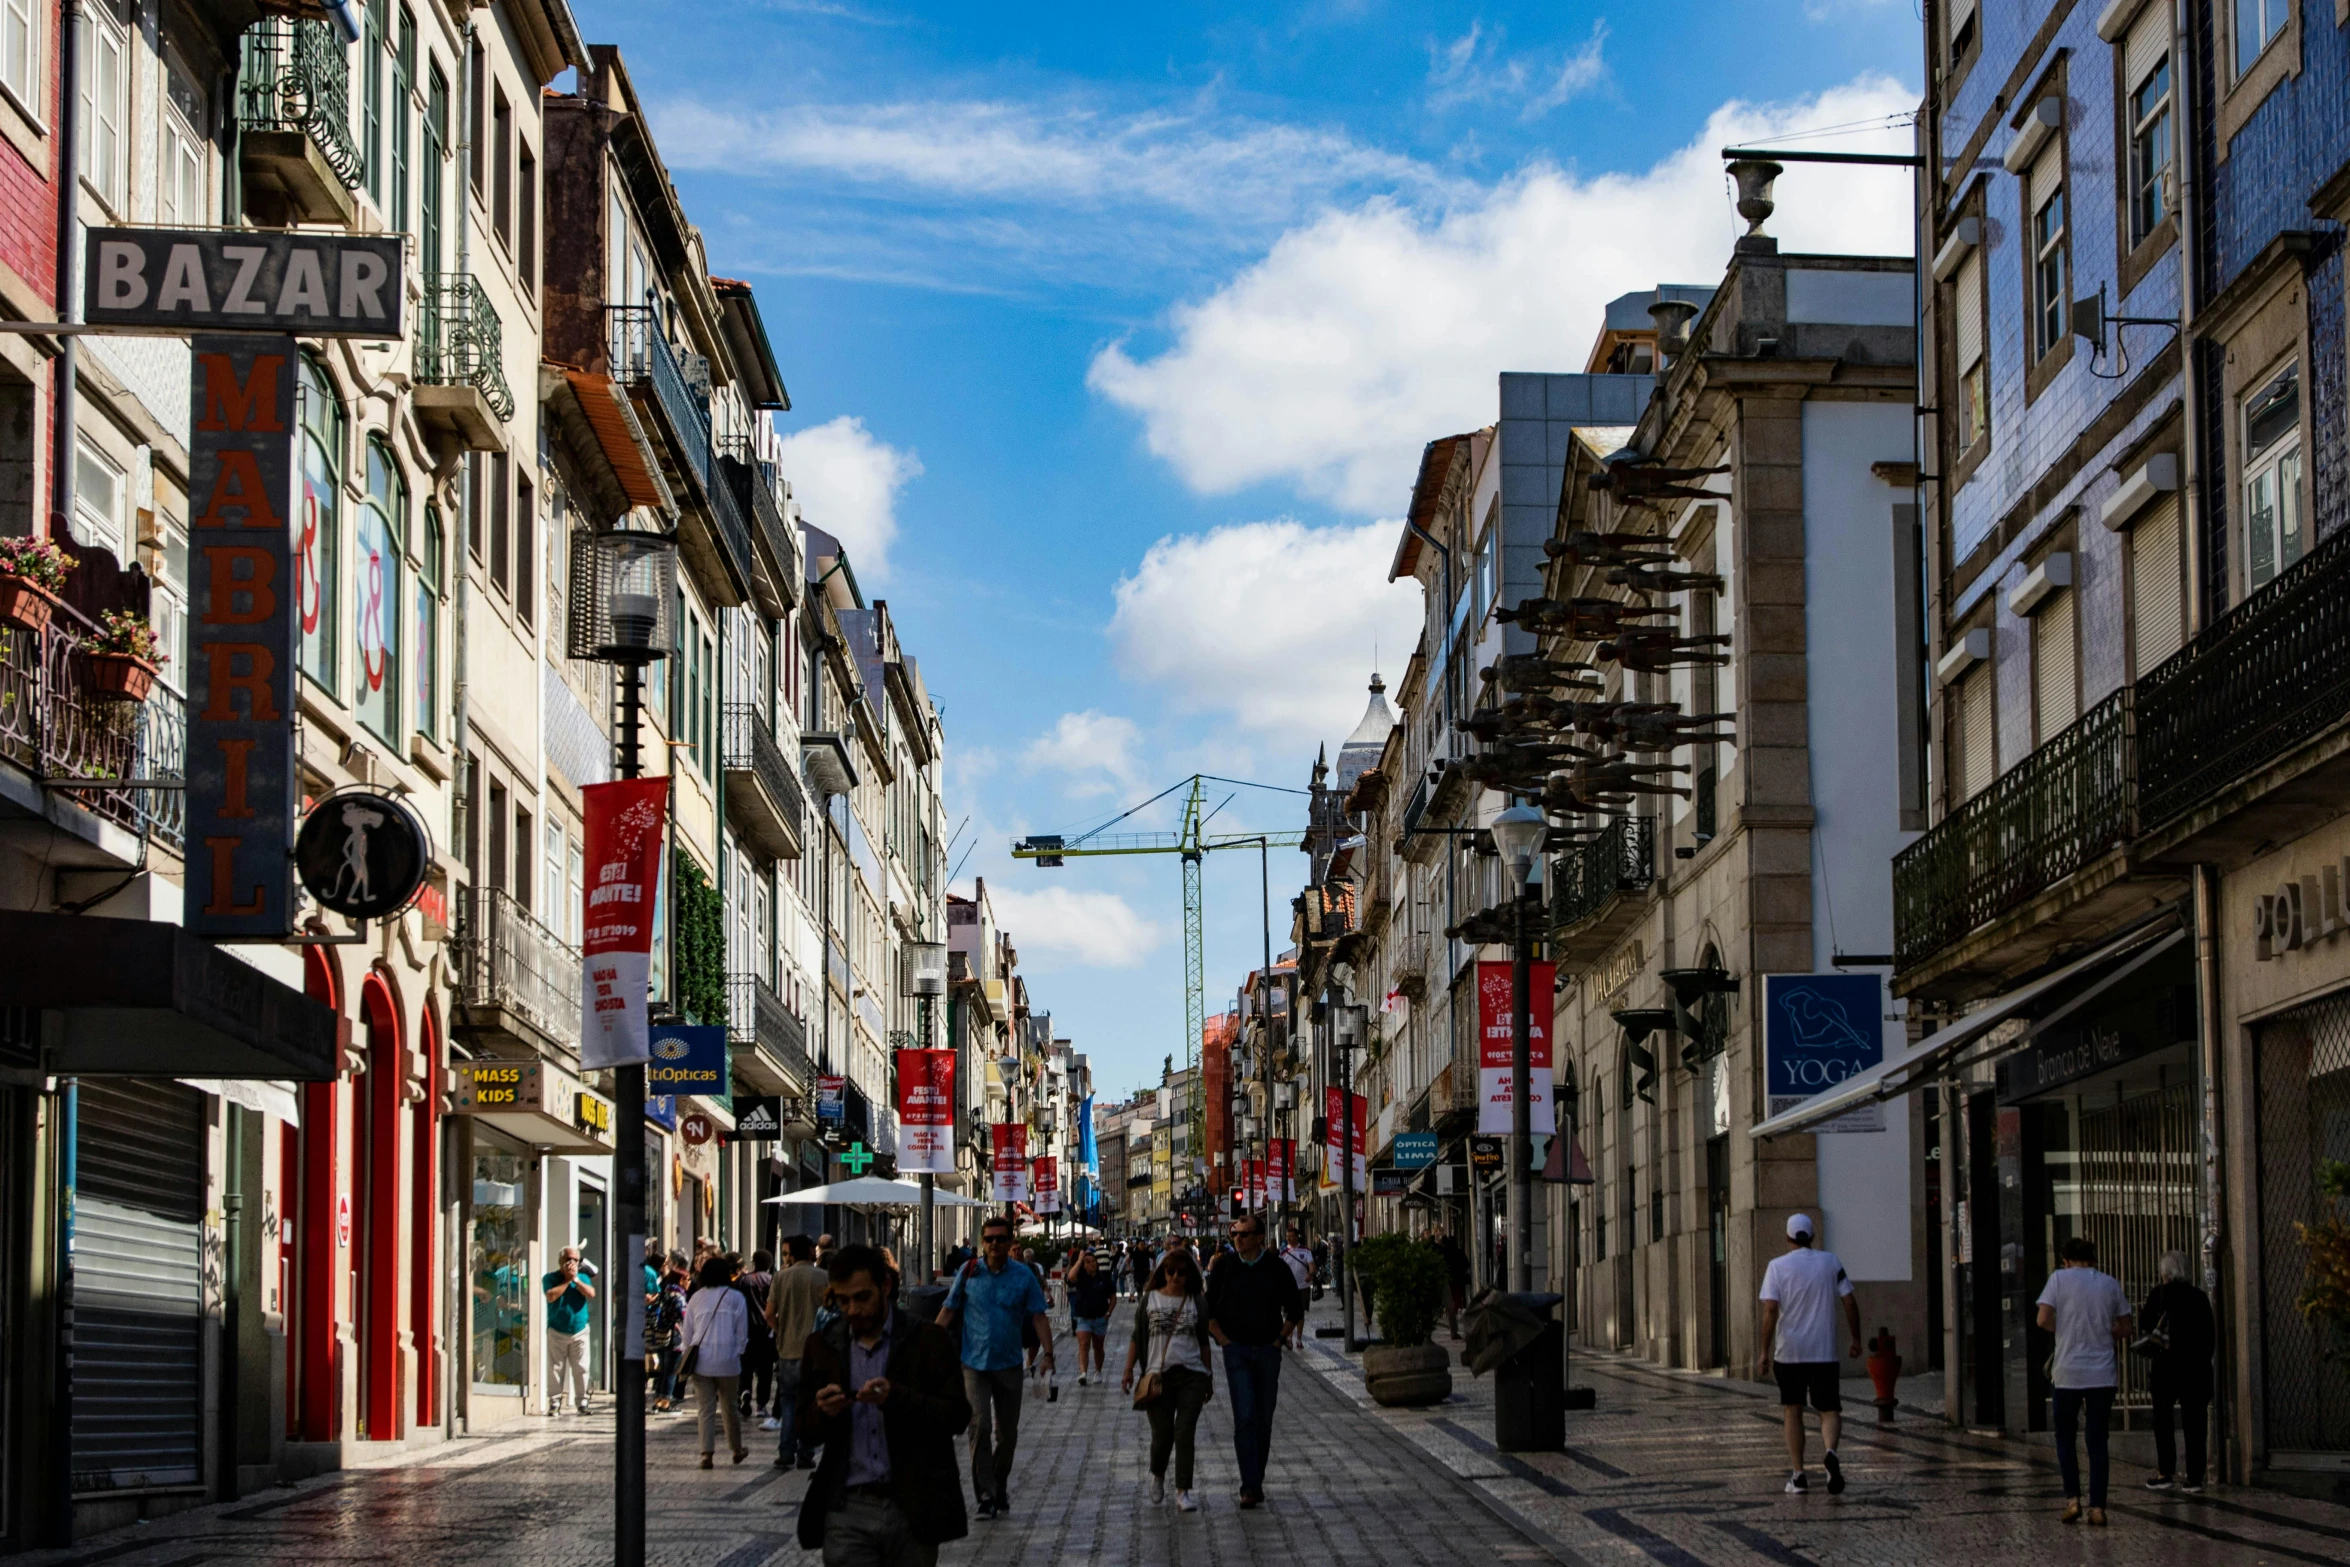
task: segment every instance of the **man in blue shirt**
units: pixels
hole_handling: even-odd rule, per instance
[[[576,1246],[567,1246],[560,1251],[558,1268],[542,1277],[541,1286],[546,1305],[546,1327],[550,1372],[549,1415],[561,1415],[566,1382],[571,1384],[576,1412],[584,1416],[589,1410],[587,1347],[591,1303],[596,1293],[593,1283],[595,1271]]]
[[[1013,1226],[1006,1217],[987,1218],[981,1229],[982,1258],[959,1269],[937,1320],[940,1327],[960,1339],[965,1394],[975,1416],[971,1428],[973,1484],[978,1517],[988,1520],[1009,1512],[1007,1482],[1016,1444],[1022,1392],[1022,1324],[1031,1322],[1042,1347],[1041,1364],[1049,1371],[1054,1365],[1049,1304],[1033,1269],[1012,1260]]]

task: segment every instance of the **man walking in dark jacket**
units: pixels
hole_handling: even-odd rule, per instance
[[[1289,1266],[1267,1249],[1264,1220],[1249,1214],[1235,1221],[1231,1231],[1233,1250],[1218,1257],[1208,1273],[1206,1315],[1209,1332],[1223,1349],[1240,1480],[1239,1505],[1246,1509],[1261,1505],[1280,1370],[1281,1345],[1289,1330],[1302,1324],[1306,1307]]]
[[[898,1272],[880,1249],[854,1244],[835,1251],[827,1270],[840,1317],[806,1340],[797,1427],[825,1450],[799,1511],[798,1538],[803,1549],[821,1550],[826,1567],[935,1567],[939,1545],[968,1533],[954,1442],[971,1421],[954,1345],[947,1333],[894,1307]]]

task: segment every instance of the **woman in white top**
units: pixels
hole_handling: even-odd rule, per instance
[[[1131,1393],[1136,1387],[1138,1362],[1146,1375],[1158,1377],[1158,1394],[1143,1405],[1151,1428],[1152,1502],[1163,1502],[1169,1453],[1175,1455],[1177,1507],[1186,1512],[1197,1510],[1193,1490],[1195,1434],[1200,1412],[1213,1393],[1202,1280],[1196,1260],[1187,1250],[1171,1249],[1152,1273],[1135,1316],[1133,1332],[1123,1370],[1122,1387]]]
[[[743,1355],[749,1340],[749,1312],[741,1291],[734,1287],[732,1265],[722,1256],[711,1256],[702,1265],[686,1309],[682,1340],[683,1353],[692,1357],[691,1381],[696,1403],[701,1469],[714,1467],[714,1416],[722,1417],[733,1463],[740,1464],[749,1454],[742,1442],[737,1397]]]

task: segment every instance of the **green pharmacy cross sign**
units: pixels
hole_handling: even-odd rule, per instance
[[[857,1175],[862,1176],[874,1161],[874,1155],[866,1149],[862,1142],[855,1142],[839,1156],[841,1164]]]

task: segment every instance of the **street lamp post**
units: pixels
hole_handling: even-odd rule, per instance
[[[573,619],[566,631],[571,652],[616,666],[623,702],[618,768],[623,779],[642,776],[642,681],[646,667],[666,657],[674,646],[676,540],[668,533],[620,530],[575,537],[573,549]],[[614,1560],[618,1567],[644,1567],[646,1538],[645,1471],[645,1350],[642,1310],[622,1310],[622,1351],[616,1389]],[[644,1116],[646,1068],[639,1062],[615,1068],[614,1178],[610,1280],[632,1280],[642,1257],[647,1226]]]
[[[1531,1116],[1530,1110],[1531,956],[1526,920],[1527,890],[1549,825],[1540,810],[1519,802],[1499,814],[1491,825],[1492,836],[1512,879],[1512,1125],[1508,1180],[1510,1232],[1510,1288],[1517,1293],[1532,1291]]]

